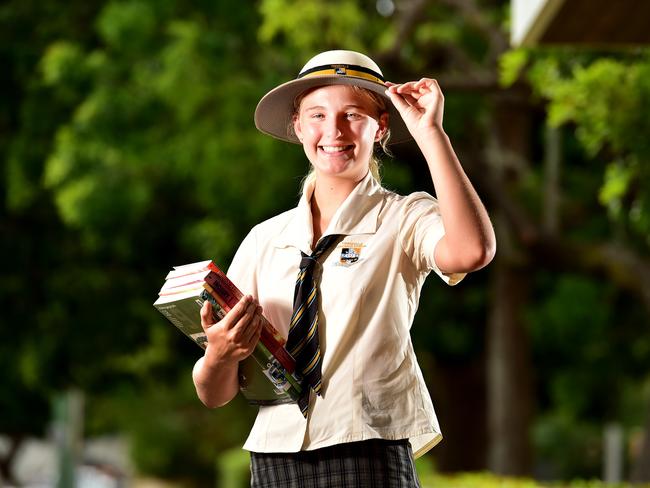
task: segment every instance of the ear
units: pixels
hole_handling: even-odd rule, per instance
[[[378,123],[379,127],[376,132],[375,137],[375,142],[379,142],[384,136],[388,130],[389,126],[389,115],[386,111],[379,116]]]
[[[302,141],[302,132],[299,118],[300,117],[296,114],[293,115],[293,120],[292,120],[294,132],[301,143]]]

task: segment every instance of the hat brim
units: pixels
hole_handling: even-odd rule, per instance
[[[290,128],[293,122],[293,103],[297,96],[306,90],[319,86],[336,85],[352,85],[361,87],[377,93],[386,98],[389,115],[389,125],[391,133],[389,144],[395,144],[410,141],[412,137],[399,113],[388,96],[385,94],[386,86],[376,82],[355,77],[336,75],[317,75],[305,78],[295,79],[280,85],[267,93],[260,101],[256,108],[254,118],[256,127],[262,132],[280,140],[299,144],[300,142]]]

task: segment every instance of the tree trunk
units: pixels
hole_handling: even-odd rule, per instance
[[[438,363],[431,369],[434,373],[429,375],[432,380],[432,395],[437,414],[440,420],[444,439],[434,450],[436,470],[441,472],[482,471],[486,469],[486,454],[487,446],[485,380],[484,369],[486,359],[482,356],[473,362],[454,365],[443,365]]]
[[[545,136],[544,185],[543,226],[544,233],[556,237],[560,226],[560,218],[559,220],[561,198],[560,185],[560,172],[562,152],[561,151],[561,133],[559,129],[547,126]]]
[[[527,300],[527,279],[524,270],[513,268],[502,255],[497,257],[493,265],[493,290],[491,315],[489,319],[487,339],[488,428],[488,467],[493,472],[502,475],[528,475],[531,471],[531,453],[530,428],[532,417],[532,390],[531,383],[529,343],[522,318],[524,306]]]
[[[533,395],[530,346],[523,318],[525,306],[528,300],[529,273],[525,266],[527,259],[524,248],[518,240],[519,236],[503,213],[493,210],[492,218],[497,236],[497,254],[491,266],[492,280],[492,292],[487,337],[488,469],[500,475],[529,475],[532,469],[532,450],[530,436],[532,416]],[[531,128],[530,108],[520,102],[515,93],[504,93],[494,97],[495,107],[489,150],[489,162],[494,175],[502,192],[511,187],[527,170]]]

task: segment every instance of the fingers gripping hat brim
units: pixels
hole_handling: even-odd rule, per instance
[[[262,132],[278,139],[294,143],[300,143],[292,129],[294,104],[295,99],[303,92],[315,87],[333,85],[347,85],[361,87],[377,93],[386,99],[389,115],[389,125],[391,133],[390,144],[404,142],[410,140],[411,136],[399,113],[385,93],[387,87],[377,72],[375,76],[359,71],[355,75],[348,69],[346,74],[320,74],[324,72],[341,71],[345,73],[345,70],[321,70],[317,68],[306,70],[308,63],[301,73],[300,77],[280,85],[269,92],[260,100],[255,111],[255,125]]]

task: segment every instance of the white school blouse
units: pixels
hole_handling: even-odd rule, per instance
[[[431,269],[449,285],[457,284],[465,274],[444,275],[434,262],[434,249],[444,230],[436,199],[424,192],[401,196],[385,189],[368,173],[336,212],[324,234],[342,234],[342,240],[321,258],[319,336],[322,355],[322,396],[311,395],[308,419],[304,418],[296,404],[261,406],[244,449],[256,452],[295,452],[374,438],[393,439],[409,438],[415,457],[421,456],[441,440],[442,436],[430,397],[414,353],[410,331],[424,281]],[[263,307],[265,317],[287,338],[295,284],[302,252],[310,255],[313,232],[309,201],[313,192],[313,185],[306,189],[297,207],[255,226],[241,244],[228,271],[228,276],[242,291],[257,298]]]

